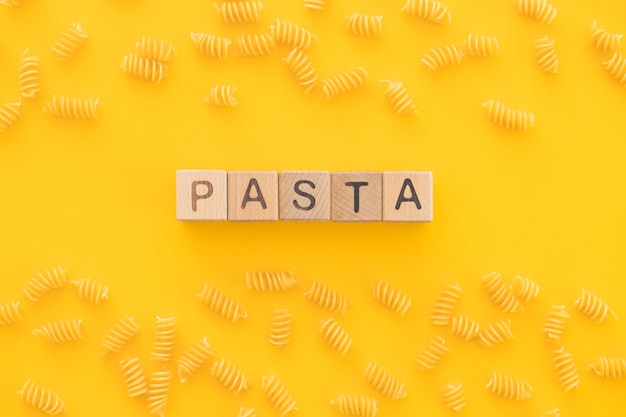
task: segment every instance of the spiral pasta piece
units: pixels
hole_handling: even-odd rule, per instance
[[[519,275],[516,275],[510,287],[515,296],[522,302],[527,303],[538,296],[540,290],[540,286],[535,282],[527,278],[525,278]]]
[[[152,359],[156,360],[162,368],[166,368],[171,359],[174,346],[176,331],[176,322],[175,317],[162,317],[156,316],[156,328],[155,337],[151,353]]]
[[[15,301],[10,303],[0,304],[0,326],[12,324],[23,320],[20,310],[20,301]]]
[[[84,43],[88,37],[88,35],[83,26],[79,23],[71,23],[64,32],[55,42],[52,46],[51,49],[55,57],[54,59],[58,61],[67,61],[73,56]]]
[[[263,5],[261,1],[231,1],[220,4],[214,3],[213,5],[217,12],[219,20],[224,23],[250,23],[259,22]]]
[[[137,55],[152,60],[160,62],[168,62],[177,56],[177,52],[173,45],[165,41],[145,36],[142,36],[141,40],[135,43]]]
[[[588,366],[588,370],[592,372],[596,375],[603,378],[620,379],[626,378],[626,357],[614,357],[602,356]]]
[[[294,287],[298,282],[293,276],[293,271],[249,271],[251,272],[246,272],[245,281],[247,289],[255,291],[280,291],[287,290]]]
[[[96,305],[98,305],[108,299],[108,287],[105,285],[89,278],[84,279],[71,281],[69,282],[77,289],[79,297],[86,301]]]
[[[374,398],[356,394],[340,394],[337,398],[330,401],[331,405],[336,407],[341,415],[361,417],[376,417],[378,410],[378,400]]]
[[[303,0],[303,4],[304,8],[318,12],[322,11],[324,9],[325,5],[325,0]]]
[[[495,124],[516,131],[525,132],[534,127],[534,114],[529,112],[512,108],[496,100],[490,100],[482,104],[487,110],[488,119]]]
[[[610,308],[608,304],[595,294],[583,289],[581,293],[574,303],[577,309],[584,315],[599,323],[604,321],[610,317],[617,319],[616,313]]]
[[[388,371],[384,369],[376,362],[371,362],[366,366],[364,375],[367,382],[382,395],[392,400],[395,400],[407,397],[407,394],[405,384],[391,375]]]
[[[16,124],[21,117],[21,98],[19,101],[13,102],[4,103],[0,105],[0,133],[4,133],[12,126]]]
[[[201,366],[207,362],[213,355],[213,352],[210,344],[205,337],[204,337],[191,346],[177,361],[178,376],[181,383],[185,383],[191,375],[195,374]]]
[[[413,114],[417,114],[418,112],[416,107],[402,82],[395,82],[388,80],[380,80],[381,83],[386,84],[386,97],[396,115]]]
[[[515,338],[511,330],[511,320],[509,319],[498,321],[486,327],[481,328],[478,334],[479,344],[483,347],[489,348],[505,342],[506,341]]]
[[[324,284],[314,280],[309,289],[304,295],[311,301],[323,308],[332,312],[345,314],[348,307],[352,304],[345,296],[338,293]]]
[[[334,350],[338,352],[343,356],[345,356],[353,343],[353,339],[335,319],[329,317],[329,319],[322,321],[319,330],[327,344]]]
[[[515,296],[512,290],[504,282],[500,274],[496,272],[492,272],[480,278],[490,299],[501,311],[514,313],[524,311],[523,307]]]
[[[335,74],[330,77],[324,79],[320,81],[321,89],[321,97],[325,99],[329,99],[348,93],[364,86],[368,78],[368,72],[362,67],[360,66],[353,69]]]
[[[275,45],[275,42],[270,33],[264,33],[260,34],[244,34],[235,39],[236,50],[234,54],[236,56],[251,57],[255,57],[269,55]]]
[[[358,13],[354,13],[346,16],[346,27],[349,33],[359,36],[366,37],[372,37],[381,36],[383,31],[382,21],[383,17],[382,15],[366,15]]]
[[[27,379],[17,394],[26,404],[46,414],[53,416],[61,415],[66,413],[65,402],[59,395],[54,393],[47,388],[43,387],[29,379]]]
[[[499,41],[497,37],[485,35],[469,34],[462,44],[464,53],[469,56],[487,58],[497,56],[499,53]]]
[[[287,57],[283,59],[287,66],[294,76],[299,85],[305,88],[305,94],[315,88],[318,82],[318,77],[315,68],[308,57],[301,49],[294,48]]]
[[[454,44],[449,44],[443,46],[434,48],[424,54],[421,59],[422,63],[431,71],[435,71],[445,67],[459,65],[462,61],[465,55],[460,47]]]
[[[567,321],[570,317],[565,308],[565,306],[560,305],[552,306],[544,322],[541,332],[546,334],[549,340],[559,340],[561,337],[565,328]]]
[[[224,294],[218,289],[206,282],[202,290],[198,295],[198,297],[202,303],[206,305],[213,311],[224,318],[234,323],[242,319],[247,318],[248,314],[243,305],[235,301],[228,296]]]
[[[119,362],[123,376],[128,396],[132,398],[146,394],[148,391],[148,384],[145,372],[141,363],[137,357],[126,357]]]
[[[29,55],[29,49],[26,49],[23,54],[20,60],[18,82],[19,90],[22,97],[32,99],[36,99],[40,90],[40,69],[41,65],[40,58],[36,56]]]
[[[203,101],[213,106],[220,107],[235,107],[238,105],[238,101],[235,96],[237,90],[237,86],[227,85],[217,85],[212,87],[209,95],[204,98]]]
[[[407,312],[411,305],[411,299],[404,293],[400,290],[391,286],[388,282],[380,281],[372,287],[372,295],[375,300],[400,316],[404,316]]]
[[[252,408],[240,407],[238,414],[238,417],[256,417],[256,413],[254,408]]]
[[[99,118],[98,109],[99,99],[85,98],[71,97],[54,95],[51,100],[44,105],[43,112],[49,113],[57,117],[68,119],[81,120],[94,120]]]
[[[294,23],[283,20],[277,19],[274,24],[270,26],[270,32],[271,36],[275,42],[287,45],[293,48],[297,48],[303,50],[308,48],[311,44],[314,38],[313,34],[308,30]]]
[[[191,38],[198,52],[209,57],[219,59],[224,59],[228,58],[232,42],[233,41],[227,38],[212,34],[191,32]]]
[[[531,18],[540,23],[549,25],[553,22],[557,14],[556,8],[545,0],[514,0],[519,13],[530,18]]]
[[[272,315],[270,332],[269,337],[269,341],[271,345],[278,349],[285,349],[289,343],[291,337],[293,314],[286,309],[278,308],[273,310]]]
[[[0,0],[0,5],[12,7],[22,6],[23,0]]]
[[[215,378],[225,387],[230,391],[236,394],[236,395],[243,391],[247,390],[249,387],[249,381],[240,370],[227,360],[223,358],[219,361],[213,362],[211,369],[211,375]]]
[[[61,320],[49,322],[44,324],[38,328],[33,330],[32,333],[35,336],[40,336],[50,343],[63,343],[83,339],[81,329],[82,319],[70,319],[66,320]]]
[[[461,383],[452,383],[444,386],[442,389],[444,404],[446,407],[456,412],[461,412],[466,406],[466,401],[464,393],[463,386]]]
[[[579,386],[580,382],[580,377],[577,370],[571,353],[565,350],[564,346],[561,346],[554,350],[553,362],[560,385],[566,393]]]
[[[486,389],[491,392],[502,397],[516,401],[528,400],[531,396],[532,386],[523,380],[509,376],[504,375],[494,370],[486,386]]]
[[[101,342],[101,347],[100,354],[115,353],[119,352],[128,344],[130,340],[138,334],[140,327],[134,320],[132,317],[125,317],[115,324],[105,336]]]
[[[407,14],[412,15],[429,22],[444,25],[451,25],[451,16],[446,6],[445,6],[436,0],[407,0],[407,1],[401,10]]]
[[[161,417],[165,417],[165,411],[167,407],[172,378],[172,374],[170,370],[164,370],[162,371],[155,371],[151,373],[148,388],[148,409],[150,413]]]
[[[603,65],[606,71],[608,71],[610,75],[622,85],[626,85],[626,57],[622,55],[621,51],[615,51],[611,57],[608,61],[603,62]]]
[[[283,417],[293,411],[299,410],[295,401],[284,385],[276,375],[262,376],[262,388],[266,397],[279,414],[282,417]]]
[[[459,315],[452,318],[452,323],[451,330],[453,334],[457,336],[466,341],[469,341],[477,337],[480,331],[480,326],[475,320],[471,319],[464,315]]]
[[[28,281],[23,290],[28,299],[32,302],[36,302],[49,292],[55,289],[62,289],[65,285],[67,281],[66,276],[66,271],[59,267],[54,267],[42,273],[40,272]]]
[[[419,354],[417,360],[418,369],[421,371],[428,371],[434,369],[436,366],[450,350],[444,338],[440,336],[435,336],[429,340],[425,348],[422,349]]]
[[[453,311],[461,295],[463,289],[457,284],[448,284],[440,291],[434,305],[431,315],[431,320],[433,325],[442,326],[447,326],[451,320]]]
[[[138,78],[158,84],[168,77],[168,67],[165,63],[153,60],[131,53],[124,56],[120,67],[124,73],[133,77]]]
[[[621,50],[621,41],[623,37],[623,34],[615,33],[610,32],[602,28],[598,28],[597,21],[592,22],[591,37],[590,37],[592,46],[598,51],[604,53],[613,53]]]
[[[554,39],[546,35],[545,37],[535,40],[535,57],[540,70],[547,73],[551,73],[555,74],[558,73],[558,67],[559,61],[556,52]]]

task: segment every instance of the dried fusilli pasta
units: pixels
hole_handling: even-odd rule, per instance
[[[83,339],[81,329],[82,319],[69,319],[67,320],[60,320],[47,323],[32,331],[32,334],[36,336],[42,336],[47,342],[54,343],[61,343]]]
[[[79,297],[86,301],[97,305],[104,301],[108,299],[108,287],[94,280],[86,278],[87,279],[75,280],[69,282],[78,290]]]
[[[305,94],[317,86],[318,78],[315,67],[301,49],[294,48],[287,57],[283,59],[295,78],[299,85],[305,87]]]
[[[435,302],[431,316],[432,324],[440,326],[447,326],[450,322],[454,308],[458,301],[462,292],[462,288],[457,284],[448,284],[440,291]]]
[[[213,363],[211,369],[211,375],[215,378],[225,387],[230,391],[237,394],[248,389],[249,387],[249,381],[240,370],[231,363],[223,358],[222,359]]]
[[[26,49],[23,54],[20,61],[18,83],[21,96],[25,98],[36,99],[40,90],[40,65],[41,67],[40,57],[29,55],[29,49]]]
[[[535,40],[535,57],[540,70],[547,73],[558,73],[558,67],[559,61],[556,52],[554,39],[546,35],[545,37]]]
[[[597,26],[597,20],[592,23],[591,39],[591,43],[594,48],[599,51],[605,53],[613,53],[621,50],[621,41],[624,35],[620,33],[613,33],[606,30]]]
[[[303,4],[304,8],[318,12],[323,10],[325,6],[325,0],[303,0]]]
[[[616,313],[610,308],[608,304],[596,295],[588,291],[583,289],[581,293],[574,303],[577,309],[584,315],[599,323],[604,321],[610,317],[617,318]]]
[[[245,319],[248,315],[243,305],[235,301],[228,296],[224,294],[218,289],[206,282],[201,292],[198,296],[201,302],[208,306],[210,309],[224,318],[234,323],[241,319]]]
[[[43,112],[49,113],[57,117],[68,119],[81,120],[96,120],[99,116],[98,111],[99,99],[72,97],[54,95],[51,100],[44,105]]]
[[[152,359],[157,361],[162,368],[167,367],[172,356],[174,346],[176,331],[176,322],[175,317],[162,317],[156,316],[156,328],[155,337],[151,353]]]
[[[293,314],[286,309],[282,308],[273,309],[269,337],[269,341],[271,345],[279,349],[285,349],[289,343],[291,334]]]
[[[213,58],[222,59],[228,58],[232,40],[227,38],[212,34],[202,33],[197,33],[191,32],[191,38],[198,52]]]
[[[177,361],[178,376],[181,382],[182,383],[186,382],[189,377],[198,371],[199,368],[204,364],[214,355],[210,344],[205,337],[200,339],[185,352]]]
[[[244,34],[235,39],[236,50],[234,54],[236,56],[253,57],[262,56],[270,54],[272,49],[276,45],[270,33],[263,33],[261,34]]]
[[[446,6],[445,6],[436,0],[407,0],[407,1],[401,10],[406,13],[420,18],[427,21],[438,24],[451,24],[451,16]]]
[[[376,417],[378,410],[378,400],[374,398],[356,394],[340,394],[337,398],[330,401],[330,404],[337,407],[337,409],[341,415],[360,417]]]
[[[137,357],[126,357],[120,361],[120,366],[124,379],[127,393],[129,397],[135,397],[143,395],[148,392],[148,384],[144,369],[140,361]]]
[[[446,343],[444,338],[440,336],[435,336],[429,340],[425,348],[422,349],[418,356],[417,361],[418,369],[421,371],[426,371],[434,369],[436,366],[450,350]]]
[[[457,336],[466,341],[469,341],[477,337],[480,331],[480,326],[475,320],[471,319],[464,315],[459,315],[452,318],[452,323],[451,330],[453,334]]]
[[[603,65],[606,71],[608,71],[610,75],[622,85],[626,85],[626,57],[619,51],[615,51],[612,56],[608,61],[603,62]]]
[[[168,76],[168,68],[167,64],[140,56],[133,53],[131,53],[124,56],[122,61],[121,68],[124,73],[133,77],[138,78],[158,84]]]
[[[20,310],[20,301],[15,301],[10,303],[0,304],[0,326],[11,324],[18,322],[23,320]]]
[[[464,393],[463,386],[461,383],[452,383],[444,386],[442,389],[444,404],[446,407],[456,412],[462,412],[466,405],[466,401]]]
[[[391,286],[388,282],[380,281],[372,287],[372,294],[374,299],[395,313],[404,316],[407,312],[411,305],[411,299],[404,293],[400,290]]]
[[[213,106],[222,107],[234,107],[238,105],[238,100],[234,97],[237,90],[237,86],[227,85],[217,85],[212,87],[210,92],[208,96],[204,97],[203,101]]]
[[[43,387],[29,379],[28,379],[17,393],[20,398],[24,400],[26,404],[46,414],[53,416],[61,415],[66,413],[66,410],[64,401],[59,395],[54,393],[48,389]]]
[[[515,3],[520,14],[531,18],[540,23],[551,25],[557,14],[556,8],[545,0],[515,0]]]
[[[283,417],[293,411],[299,410],[295,401],[284,385],[276,375],[262,376],[262,388],[271,405],[274,407],[281,417]]]
[[[36,302],[53,289],[60,289],[64,287],[67,281],[66,276],[66,271],[59,267],[53,267],[53,268],[42,273],[40,272],[29,280],[24,287],[25,296],[32,302]]]
[[[364,86],[368,78],[368,72],[361,66],[344,72],[337,73],[320,81],[321,90],[320,94],[322,98],[329,99],[355,90]]]
[[[21,99],[15,102],[3,103],[0,107],[0,133],[5,133],[9,127],[14,126],[21,117]]]
[[[480,278],[490,299],[501,311],[514,313],[523,311],[523,307],[515,296],[511,288],[504,283],[500,273],[492,272]]]
[[[489,348],[515,338],[510,328],[511,324],[511,319],[507,319],[498,321],[486,327],[481,328],[478,335],[479,343],[482,347]]]
[[[615,357],[601,356],[594,362],[589,365],[588,369],[598,376],[604,378],[611,378],[615,379],[620,378],[626,378],[626,357]]]
[[[294,23],[283,20],[277,19],[274,24],[270,26],[270,33],[275,42],[280,43],[303,50],[309,47],[313,41],[314,37],[310,31]]]
[[[385,94],[395,114],[399,115],[410,114],[417,114],[418,112],[416,107],[402,82],[395,82],[388,80],[381,80],[379,81],[387,86]]]
[[[345,296],[338,293],[324,284],[317,281],[313,281],[312,285],[304,295],[310,300],[319,306],[324,308],[332,312],[345,314],[351,303]]]
[[[510,287],[515,296],[522,302],[527,303],[532,299],[538,296],[540,290],[540,286],[535,282],[527,278],[523,277],[519,275],[516,275]]]
[[[130,340],[138,334],[140,327],[134,320],[132,317],[126,317],[117,322],[114,327],[110,329],[101,342],[101,347],[100,354],[112,353],[116,353],[121,351],[123,347],[127,345]]]
[[[327,344],[334,350],[335,350],[341,354],[341,356],[345,356],[350,348],[353,342],[352,338],[335,319],[330,318],[321,322],[319,330]]]
[[[388,371],[384,369],[376,362],[369,362],[365,369],[364,375],[367,382],[382,395],[392,400],[404,398],[408,395],[407,394],[404,382],[401,381],[392,376]]]
[[[82,25],[78,23],[71,23],[62,35],[56,40],[51,49],[55,56],[55,60],[62,61],[66,61],[72,57],[87,39],[88,35]]]
[[[370,37],[381,36],[383,29],[382,23],[383,15],[366,15],[359,13],[354,13],[346,16],[347,21],[346,23],[346,27],[349,33],[359,36]]]
[[[245,280],[246,288],[250,290],[259,291],[277,291],[286,290],[294,287],[298,282],[293,276],[293,272],[289,271],[252,271],[250,272],[246,272]]]
[[[509,376],[504,375],[494,370],[486,386],[487,390],[502,397],[513,400],[518,401],[529,399],[531,396],[532,386],[523,380]]]
[[[165,411],[167,407],[172,378],[172,374],[170,370],[165,370],[161,371],[155,371],[151,373],[149,382],[148,393],[148,409],[150,413],[161,417],[165,417]]]
[[[499,54],[499,41],[497,37],[493,36],[470,34],[463,43],[463,50],[465,54],[474,57],[485,57],[483,58],[493,57]]]
[[[431,71],[435,71],[442,68],[460,64],[465,55],[460,47],[454,44],[450,44],[434,48],[424,54],[421,59],[422,63]]]
[[[263,5],[261,1],[231,1],[220,4],[214,3],[214,6],[217,12],[219,20],[225,23],[251,23],[260,21],[260,14],[263,8]]]
[[[554,350],[553,362],[559,382],[561,386],[566,393],[573,389],[578,387],[580,383],[580,378],[573,359],[573,355],[565,350],[563,345]]]
[[[552,306],[544,322],[543,329],[542,327],[541,331],[546,334],[549,340],[559,340],[561,337],[566,325],[567,321],[570,317],[565,308],[565,306],[560,305]]]
[[[146,36],[142,36],[141,40],[135,43],[137,55],[141,56],[150,60],[162,62],[168,62],[178,55],[173,45],[165,41],[152,38]]]
[[[252,408],[240,407],[238,414],[238,417],[256,417],[256,413],[254,408]]]
[[[516,131],[527,132],[529,129],[534,127],[534,114],[526,111],[512,108],[496,100],[490,100],[482,104],[483,107],[487,109],[488,119],[495,124]]]

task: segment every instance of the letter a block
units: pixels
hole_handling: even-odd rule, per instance
[[[332,184],[331,191],[332,195],[331,210],[331,216],[333,221],[338,222],[357,222],[380,221],[382,217],[382,172],[368,172],[338,172],[332,174]]]
[[[178,220],[226,220],[227,216],[227,173],[223,170],[178,170],[176,174],[176,214]]]
[[[433,219],[433,181],[431,172],[401,171],[387,171],[383,173],[383,221],[390,222],[431,222]]]
[[[275,171],[230,171],[228,174],[228,219],[232,221],[278,221],[278,173]]]
[[[280,220],[287,220],[312,221],[326,221],[330,220],[331,205],[330,202],[330,173],[327,171],[281,171],[279,175],[279,184]]]

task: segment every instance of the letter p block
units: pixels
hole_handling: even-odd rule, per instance
[[[222,221],[227,219],[227,175],[226,171],[220,170],[178,170],[176,176],[176,211],[178,220],[209,220]]]

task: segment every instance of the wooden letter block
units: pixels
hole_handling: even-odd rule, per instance
[[[357,222],[380,221],[382,216],[382,172],[340,172],[332,174],[332,188],[331,186],[332,197],[331,206],[332,220],[336,222]]]
[[[318,221],[326,221],[330,220],[331,205],[330,202],[330,173],[327,171],[281,171],[279,175],[279,188],[280,220],[287,220]]]
[[[387,171],[383,173],[383,221],[390,222],[431,222],[433,218],[433,181],[431,172],[401,171]]]
[[[178,220],[227,220],[227,173],[223,170],[178,170],[176,174],[176,214]]]
[[[278,221],[278,173],[275,171],[230,171],[228,174],[228,219],[232,221]]]

